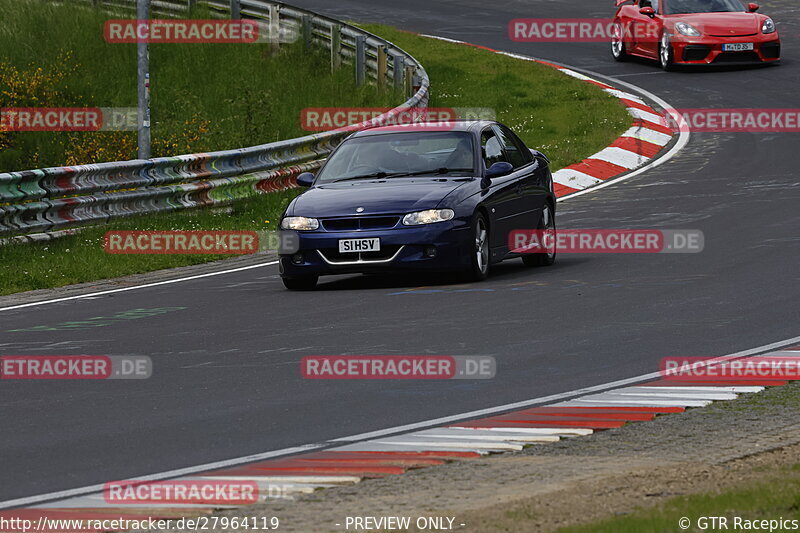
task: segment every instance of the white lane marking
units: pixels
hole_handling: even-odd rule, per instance
[[[760,357],[774,357],[787,358],[785,357],[792,358],[800,358],[800,351],[794,350],[780,350],[782,351],[777,351],[769,354],[765,354],[756,356],[753,358]]]
[[[637,126],[631,128],[624,133],[623,133],[621,137],[625,137],[632,138],[643,141],[660,146],[666,146],[672,138],[672,136],[645,127]]]
[[[512,442],[556,442],[560,440],[560,436],[544,435],[526,435],[518,433],[498,432],[500,431],[489,432],[478,429],[471,430],[453,430],[447,429],[438,429],[426,430],[410,434],[416,437],[425,437],[455,439],[471,439],[491,441]]]
[[[583,81],[598,81],[568,68],[561,68],[560,71],[565,74]]]
[[[0,308],[0,312],[49,304],[79,299],[90,298],[111,294],[176,283],[204,278],[243,271],[277,264],[278,260],[269,262],[219,271],[179,278],[133,286],[73,296],[53,299]]]
[[[623,397],[636,397],[660,399],[672,399],[681,400],[685,399],[692,400],[696,399],[703,400],[712,400],[719,401],[736,399],[738,395],[734,393],[715,393],[711,392],[707,393],[694,392],[690,391],[685,392],[677,391],[652,392],[644,391],[637,391],[632,388],[627,389],[621,389],[613,392],[615,395]]]
[[[202,481],[217,480],[244,481],[253,481],[262,486],[274,486],[273,480],[275,476],[241,475],[224,475],[220,476],[204,475],[180,478],[186,480],[198,480]],[[280,485],[288,490],[301,490],[314,489],[318,487],[328,487],[334,485],[322,483],[298,482],[287,482]]]
[[[424,34],[418,34],[422,37],[430,38],[457,44],[468,44],[464,41],[462,41],[454,39],[442,37],[434,35]]]
[[[665,126],[666,122],[663,116],[653,113],[648,112],[637,108],[629,107],[627,109],[629,114],[635,118],[643,120],[643,121],[653,123],[658,125]]]
[[[188,510],[197,509],[210,509],[218,507],[226,509],[233,509],[242,507],[246,504],[237,505],[212,503],[204,504],[168,503],[149,502],[137,504],[127,502],[121,503],[109,503],[101,496],[84,496],[62,501],[38,505],[31,507],[37,509],[104,509],[108,508],[117,509],[121,507],[128,509],[184,509]]]
[[[566,392],[423,421],[345,437],[326,442],[282,449],[263,453],[136,477],[142,481],[168,479],[193,474],[201,473],[277,457],[305,452],[327,447],[333,442],[352,442],[410,432],[511,411],[527,407],[560,402],[553,406],[576,406],[597,405],[597,401],[564,401],[577,397],[662,378],[661,371],[642,375]],[[47,501],[103,491],[104,483],[83,487],[0,502],[0,509],[29,505]],[[702,361],[696,365],[701,367],[718,362],[741,358],[766,353],[778,348],[782,348],[800,343],[800,336]],[[340,451],[367,451],[404,451],[404,446],[378,445],[374,443],[358,443],[336,448]],[[643,399],[642,401],[625,401],[621,403],[633,406],[649,406],[654,404]],[[298,479],[282,476],[276,480],[287,482],[303,482],[309,478]],[[565,434],[571,430],[558,428],[558,433]],[[694,402],[699,406],[705,406],[712,402]],[[525,428],[512,428],[518,432]],[[620,405],[620,402],[609,402],[615,405]]]
[[[202,476],[206,479],[236,479],[247,480],[245,479],[257,480],[263,483],[272,484],[296,484],[319,485],[329,484],[333,485],[357,483],[361,481],[361,477],[356,476],[336,475],[322,475],[309,473],[309,475],[284,475],[276,474],[268,476],[242,476],[238,478],[233,478],[229,476]]]
[[[636,102],[640,104],[647,105],[642,98],[638,96],[631,93],[626,92],[611,88],[602,89],[602,90],[617,98],[630,100]]]
[[[435,438],[423,438],[417,439],[407,438],[398,438],[398,440],[389,439],[372,441],[376,444],[383,444],[412,447],[421,451],[440,449],[442,448],[451,449],[486,450],[500,450],[518,451],[523,449],[522,445],[505,442],[493,442],[462,439],[463,440],[449,439],[436,440]]]
[[[447,429],[462,430],[469,430],[478,429],[488,431],[507,433],[512,433],[528,434],[546,436],[583,436],[592,434],[594,430],[586,428],[572,428],[568,427],[560,428],[543,428],[521,427],[504,427],[500,426],[492,427],[479,427],[481,428],[453,426]]]
[[[396,444],[397,443],[387,444],[380,443],[373,441],[346,445],[330,450],[343,452],[366,451],[373,452],[377,451],[382,452],[401,452],[406,453],[414,451],[435,451],[430,448],[426,449],[410,449],[408,445]],[[492,450],[482,449],[467,449],[452,447],[449,448],[440,446],[434,450],[441,452],[471,452],[483,455],[489,454]]]
[[[755,393],[763,391],[766,387],[758,386],[710,386],[706,387],[700,386],[688,386],[684,387],[674,386],[654,386],[650,387],[644,386],[638,386],[634,389],[652,391],[665,390],[676,390],[698,392],[702,392],[706,391],[711,392],[723,392],[746,393]]]
[[[630,170],[638,167],[650,159],[642,155],[617,147],[608,147],[592,155],[587,159],[600,160],[608,162]]]
[[[602,399],[582,399],[556,404],[556,406],[570,406],[574,407],[578,406],[597,405],[606,405],[638,407],[648,406],[655,407],[704,407],[714,402],[711,400],[683,400],[679,401],[671,400],[650,400],[633,398],[621,399],[604,398]]]
[[[552,174],[553,180],[556,183],[575,189],[583,189],[602,183],[602,180],[586,173],[571,169],[560,169]]]

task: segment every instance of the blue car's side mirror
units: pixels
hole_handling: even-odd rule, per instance
[[[314,174],[308,172],[304,172],[297,176],[296,181],[298,186],[305,187],[310,187],[313,183],[315,178]]]
[[[513,171],[513,167],[510,163],[506,162],[496,162],[489,167],[486,171],[484,175],[484,179],[490,180],[496,178],[504,176],[509,174]]]

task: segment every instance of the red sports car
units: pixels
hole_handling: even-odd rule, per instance
[[[773,20],[768,16],[756,13],[759,4],[750,3],[745,6],[740,0],[617,0],[618,10],[613,21],[612,54],[617,61],[623,61],[632,55],[659,60],[663,69],[670,70],[676,65],[698,65],[764,62],[768,63],[780,61],[780,40]]]

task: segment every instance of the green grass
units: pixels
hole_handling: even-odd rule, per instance
[[[202,263],[231,256],[211,255],[121,255],[106,253],[103,246],[105,232],[112,230],[277,230],[277,220],[290,201],[299,191],[296,189],[245,199],[227,208],[189,210],[118,220],[110,224],[91,227],[79,233],[47,242],[27,244],[16,243],[0,246],[0,295],[109,278],[130,274]]]
[[[329,52],[319,49],[308,55],[301,44],[285,46],[275,55],[268,43],[240,44],[187,43],[150,45],[153,155],[160,156],[238,148],[306,135],[300,124],[300,111],[307,106],[392,106],[403,100],[402,96],[390,90],[381,91],[371,86],[355,87],[353,68],[346,66],[331,75]],[[0,10],[3,14],[0,35],[0,73],[0,107],[66,107],[70,106],[136,107],[136,44],[108,44],[103,37],[104,22],[110,17],[99,10],[36,0],[0,0]],[[70,164],[106,161],[136,157],[136,133],[77,133],[21,132],[12,134],[11,145],[5,148],[0,141],[0,172],[63,165],[77,151],[86,155]],[[206,11],[198,9],[191,18],[210,18]],[[25,81],[15,89],[14,81]],[[99,143],[102,150],[90,149]]]
[[[200,139],[198,151],[238,147],[302,135],[298,119],[301,108],[342,105],[373,107],[395,105],[403,100],[399,95],[370,88],[355,88],[349,66],[329,77],[327,54],[304,57],[302,49],[289,47],[276,57],[256,45],[160,45],[152,50],[154,137],[174,135],[190,115],[198,112],[210,123],[209,132]],[[547,153],[556,169],[578,161],[608,145],[629,126],[630,118],[618,101],[591,85],[566,76],[549,67],[472,48],[415,36],[386,26],[368,25],[364,28],[385,37],[412,53],[426,68],[432,80],[431,107],[488,107],[496,110],[498,119],[515,129],[526,143]],[[287,191],[245,200],[234,206],[231,214],[205,210],[136,217],[85,230],[79,234],[44,243],[0,246],[0,295],[206,262],[220,257],[200,255],[108,255],[102,249],[102,237],[108,230],[275,229],[275,222],[296,191]],[[105,95],[82,103],[101,106],[134,106],[133,47],[106,44],[96,32],[81,32],[77,29],[101,25],[103,18],[93,13],[46,4],[25,2],[31,10],[5,10],[13,17],[0,32],[0,56],[14,56],[15,65],[24,65],[54,56],[66,47],[74,50],[83,75],[72,79],[70,94]],[[43,17],[50,21],[52,37],[41,27]],[[58,162],[60,151],[41,149]],[[0,8],[11,6],[11,0],[0,0]],[[17,41],[23,46],[2,46]]]
[[[702,494],[675,498],[654,509],[641,510],[628,515],[578,527],[560,528],[559,533],[672,533],[683,530],[679,527],[679,520],[685,517],[691,519],[691,526],[686,531],[703,531],[697,521],[702,517],[727,517],[728,530],[735,531],[755,530],[750,527],[735,527],[734,516],[747,520],[773,520],[782,518],[786,520],[800,520],[800,465],[796,464],[780,470],[765,473],[765,477],[771,473],[769,481],[715,494]],[[725,528],[712,528],[709,520],[707,530],[725,531]],[[785,531],[792,530],[778,527],[774,531]]]
[[[368,24],[361,27],[391,41],[413,55],[425,68],[431,79],[430,107],[489,107],[496,111],[497,120],[511,127],[530,147],[539,149],[550,158],[555,169],[573,164],[606,147],[631,125],[631,117],[619,101],[593,85],[570,77],[549,66],[512,58],[476,48],[422,37],[382,25]]]

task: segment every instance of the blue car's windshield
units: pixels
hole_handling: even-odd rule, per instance
[[[744,7],[740,0],[667,0],[664,13],[668,15],[698,13],[723,12],[739,12],[744,11]]]
[[[343,180],[353,180],[377,177],[398,177],[410,175],[459,176],[473,176],[475,164],[474,149],[471,133],[454,131],[438,132],[416,131],[380,134],[354,138],[347,141],[334,153],[318,176],[317,183],[328,183]]]

